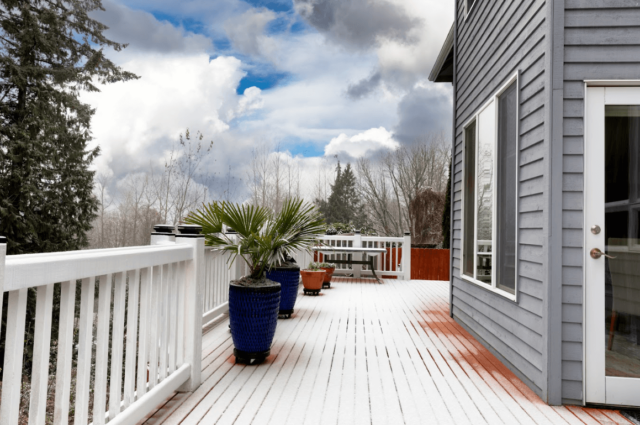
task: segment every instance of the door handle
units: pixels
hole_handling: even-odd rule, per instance
[[[611,256],[604,253],[599,249],[597,248],[593,248],[590,252],[590,256],[594,259],[598,259],[602,257],[603,256],[610,259],[615,259],[616,257]]]

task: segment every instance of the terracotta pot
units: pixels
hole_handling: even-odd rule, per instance
[[[323,283],[330,283],[331,281],[332,276],[335,270],[335,266],[334,268],[320,268],[325,271],[325,274]]]
[[[325,274],[326,274],[324,270],[316,271],[303,270],[299,273],[301,274],[305,294],[310,293],[314,294],[318,294],[322,288],[323,283]]]

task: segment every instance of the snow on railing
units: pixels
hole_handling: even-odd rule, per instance
[[[331,262],[331,260],[346,260],[352,255],[364,256],[363,260],[373,256],[375,274],[379,276],[394,276],[398,279],[410,280],[411,260],[411,237],[408,233],[403,237],[362,236],[359,232],[353,235],[323,235],[318,238],[319,245],[323,245],[335,247],[342,247],[385,248],[387,252],[375,255],[349,254],[341,253],[329,255],[318,254],[314,257],[319,261]],[[339,264],[336,268],[336,274],[349,274],[355,277],[366,276],[374,276],[368,266]],[[309,263],[300,263],[305,267]]]
[[[204,239],[195,235],[177,235],[171,243],[167,237],[154,234],[151,246],[23,255],[6,256],[6,242],[0,244],[0,293],[8,292],[7,330],[0,411],[0,424],[13,425],[19,423],[22,382],[26,374],[22,364],[25,345],[25,319],[29,288],[36,290],[35,328],[28,414],[30,424],[45,424],[48,398],[54,397],[53,424],[66,424],[72,414],[75,424],[88,424],[91,418],[94,424],[136,423],[175,391],[192,391],[200,385],[202,322],[202,287],[204,267]],[[55,316],[58,330],[53,395],[48,391],[54,292],[60,284],[59,316]]]

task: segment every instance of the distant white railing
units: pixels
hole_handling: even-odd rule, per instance
[[[393,237],[363,236],[357,233],[353,235],[323,235],[318,238],[319,244],[336,247],[386,248],[386,252],[373,256],[374,269],[377,276],[394,276],[398,279],[410,280],[411,260],[411,237],[408,233],[403,237]],[[354,265],[337,265],[336,274],[349,274],[355,277],[374,275],[368,266]],[[345,260],[350,256],[360,254],[340,254],[326,255],[318,254],[317,259],[330,263],[332,259]],[[306,267],[309,262],[301,262],[302,266]]]
[[[60,301],[53,420],[53,424],[67,424],[72,410],[75,424],[87,424],[90,418],[89,405],[93,402],[92,419],[94,424],[134,423],[142,419],[174,391],[192,391],[199,386],[201,373],[202,297],[204,238],[176,237],[152,236],[152,246],[26,255],[6,256],[6,243],[0,243],[0,294],[8,292],[7,330],[0,411],[0,423],[4,425],[18,424],[23,375],[23,356],[25,336],[25,318],[29,288],[37,289],[34,343],[29,405],[29,424],[44,424],[48,397],[48,386],[54,290],[56,284],[60,282]],[[77,285],[80,284],[79,313],[75,314]],[[72,380],[75,380],[75,396],[72,407],[70,402]],[[97,313],[93,308],[97,299]],[[77,330],[77,343],[73,338]]]
[[[203,324],[205,325],[228,311],[229,289],[229,282],[242,276],[244,271],[240,269],[240,261],[229,264],[230,254],[214,250],[210,248],[206,248],[204,257],[205,265],[205,274],[203,295],[204,299],[203,320]]]

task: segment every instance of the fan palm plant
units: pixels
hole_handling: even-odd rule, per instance
[[[280,213],[274,216],[267,208],[223,202],[213,202],[190,214],[185,221],[190,224],[202,225],[206,245],[222,251],[227,251],[231,254],[230,261],[234,262],[239,256],[249,266],[251,280],[260,281],[264,279],[266,271],[275,266],[283,264],[291,252],[299,250],[309,250],[315,242],[317,236],[324,232],[324,220],[313,206],[299,199],[292,199],[285,202]],[[223,233],[224,226],[233,229],[238,235]]]

